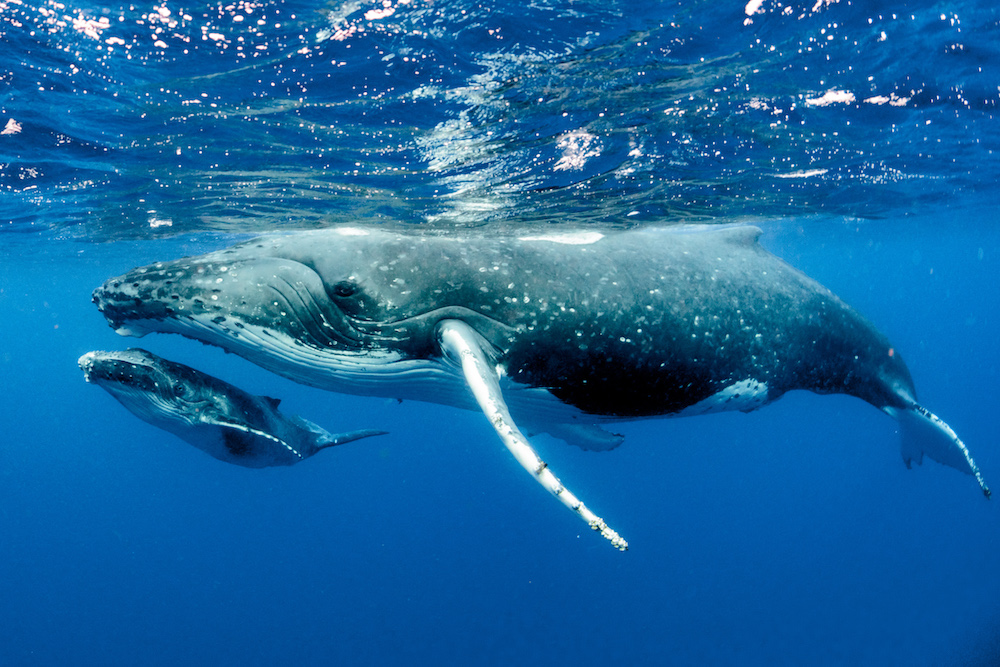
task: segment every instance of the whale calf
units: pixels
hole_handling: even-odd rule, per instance
[[[87,381],[103,388],[136,416],[177,436],[221,461],[251,468],[292,465],[314,455],[325,448],[384,433],[376,430],[362,430],[334,435],[316,425],[296,416],[286,416],[278,410],[279,399],[252,395],[228,383],[184,365],[169,361],[137,347],[124,351],[110,352],[92,351],[82,356],[78,361]]]
[[[700,415],[721,410],[753,411],[792,390],[849,394],[865,401],[900,421],[904,463],[920,463],[924,455],[975,477],[987,498],[990,491],[964,444],[949,426],[917,402],[915,387],[900,354],[872,324],[827,289],[759,246],[756,227],[687,226],[613,231],[565,231],[555,228],[503,235],[473,230],[447,234],[347,227],[255,239],[217,252],[142,267],[105,282],[92,297],[112,327],[125,336],[168,331],[219,346],[293,380],[333,391],[429,401],[482,411],[515,458],[545,487],[621,550],[628,543],[557,481],[523,434],[543,431],[588,449],[612,449],[623,439],[602,427],[610,422],[648,417]]]

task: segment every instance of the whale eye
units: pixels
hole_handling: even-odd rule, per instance
[[[175,396],[179,398],[183,398],[187,393],[187,389],[185,385],[181,383],[176,383],[178,384],[173,385],[173,392]]]
[[[358,292],[358,287],[356,283],[349,281],[341,281],[334,285],[333,292],[336,297],[347,298],[354,296]]]
[[[338,310],[348,317],[354,319],[370,319],[373,303],[361,285],[356,280],[346,279],[333,284],[327,287],[329,297]]]

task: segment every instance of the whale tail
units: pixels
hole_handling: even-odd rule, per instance
[[[321,450],[355,441],[360,439],[388,434],[388,431],[367,429],[358,430],[341,433],[332,433],[321,427],[298,416],[289,416],[289,421],[301,428],[312,433],[313,444],[315,448],[313,454]]]
[[[989,499],[991,492],[965,445],[950,426],[934,414],[915,401],[904,407],[887,407],[883,409],[900,423],[902,458],[909,469],[914,462],[920,466],[924,454],[938,462],[974,476],[979,484],[985,497]]]
[[[327,434],[329,437],[318,443],[318,449],[323,449],[343,444],[364,438],[388,434],[387,431],[365,429],[331,435]]]

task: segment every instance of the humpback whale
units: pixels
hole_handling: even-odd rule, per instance
[[[169,361],[139,348],[131,348],[125,351],[111,352],[92,351],[85,354],[78,361],[87,381],[103,388],[140,419],[170,432],[221,461],[252,468],[295,464],[329,447],[385,433],[377,430],[362,430],[334,435],[314,424],[296,416],[286,416],[278,411],[279,399],[252,395],[228,383],[184,365]]]
[[[219,346],[295,381],[339,392],[429,401],[482,411],[515,458],[546,488],[621,550],[628,543],[560,483],[533,450],[524,432],[544,432],[590,449],[612,449],[623,439],[602,427],[610,422],[648,417],[697,415],[722,410],[754,411],[792,390],[851,394],[899,420],[904,463],[920,463],[924,455],[975,477],[987,498],[990,492],[967,448],[947,424],[920,404],[909,372],[900,354],[872,324],[827,289],[759,246],[756,227],[683,226],[610,231],[564,231],[553,228],[501,235],[473,230],[446,234],[373,228],[344,227],[261,238],[208,254],[145,266],[105,282],[92,297],[112,327],[125,336],[168,331]]]

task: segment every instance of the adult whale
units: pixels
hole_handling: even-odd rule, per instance
[[[964,444],[945,423],[918,404],[911,377],[900,355],[869,322],[822,286],[760,247],[757,227],[709,227],[534,233],[504,236],[474,231],[443,235],[368,228],[336,228],[254,240],[206,255],[146,266],[108,281],[94,292],[94,301],[118,333],[174,332],[220,346],[294,380],[334,391],[424,400],[482,410],[517,460],[553,493],[621,549],[626,542],[563,487],[534,452],[517,423],[590,448],[612,448],[622,439],[598,427],[601,422],[645,417],[695,415],[720,410],[753,410],[795,389],[856,395],[901,422],[903,461],[920,463],[923,455],[975,476],[987,497],[990,493]]]
[[[182,364],[175,363],[138,348],[109,352],[94,351],[86,353],[78,361],[87,381],[103,388],[136,416],[175,435],[221,461],[251,468],[294,465],[326,448],[385,433],[384,431],[364,430],[335,434],[297,416],[287,416],[278,411],[279,399],[252,395],[228,383]]]

